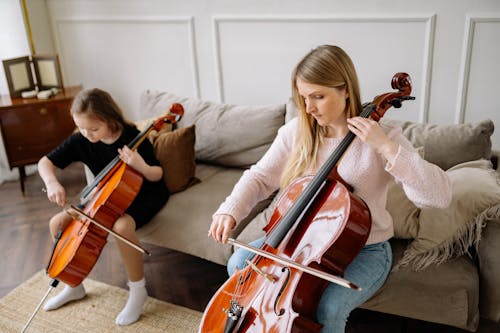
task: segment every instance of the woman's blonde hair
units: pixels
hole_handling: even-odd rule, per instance
[[[362,109],[360,98],[360,90],[356,71],[351,59],[340,47],[329,45],[321,45],[305,55],[292,72],[292,95],[294,102],[298,109],[298,131],[292,153],[288,161],[281,178],[281,186],[285,187],[309,169],[316,169],[317,155],[320,143],[325,132],[325,128],[321,127],[311,115],[307,114],[304,99],[298,92],[297,79],[313,84],[334,88],[345,89],[349,96],[346,101],[346,114],[348,118],[359,115]]]
[[[106,123],[112,132],[116,133],[122,130],[127,124],[130,125],[129,121],[125,119],[122,111],[108,92],[102,90],[97,88],[82,90],[75,98],[72,104],[71,111],[71,115],[80,114],[84,114],[93,116]]]

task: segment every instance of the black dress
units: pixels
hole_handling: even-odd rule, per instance
[[[118,155],[118,149],[129,143],[139,134],[139,130],[135,127],[126,125],[120,138],[112,144],[106,144],[102,142],[93,143],[88,140],[80,133],[74,133],[59,146],[46,155],[56,167],[63,169],[74,162],[83,162],[95,176]],[[151,182],[144,178],[142,186],[138,194],[126,212],[133,217],[136,223],[136,229],[148,223],[165,204],[169,198],[169,193],[165,184],[163,178],[155,182]],[[142,156],[146,163],[152,166],[161,166],[155,156],[153,147],[149,140],[144,140],[138,148],[138,153]]]

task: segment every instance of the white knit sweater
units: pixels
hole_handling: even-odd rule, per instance
[[[449,178],[444,171],[437,166],[422,159],[402,133],[400,128],[381,126],[392,140],[399,144],[398,154],[392,164],[387,161],[367,144],[363,143],[360,139],[355,138],[340,162],[338,169],[339,175],[354,188],[354,193],[364,200],[369,208],[372,218],[372,228],[366,244],[376,243],[387,240],[394,235],[393,221],[386,208],[386,204],[388,187],[392,179],[401,184],[408,198],[420,207],[429,207],[444,208],[448,206],[451,200],[451,186]],[[245,217],[258,202],[266,198],[279,188],[280,177],[292,149],[294,141],[298,122],[295,118],[280,128],[274,142],[259,162],[245,171],[231,193],[214,214],[227,214],[233,216],[237,223]],[[325,138],[320,146],[317,165],[321,166],[344,138]],[[314,175],[317,170],[308,170],[305,175]]]

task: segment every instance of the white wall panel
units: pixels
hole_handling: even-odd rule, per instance
[[[467,31],[467,39],[464,45],[462,77],[460,88],[460,93],[461,99],[457,109],[457,122],[476,122],[485,119],[490,119],[497,120],[496,125],[497,129],[492,138],[494,147],[500,147],[500,124],[498,120],[500,112],[500,106],[498,102],[498,97],[500,93],[500,71],[498,45],[500,42],[500,14],[495,17],[475,16],[467,17],[466,23]],[[496,40],[496,44],[491,42]]]
[[[404,111],[391,112],[388,116],[394,119],[403,119],[415,121],[426,121],[427,95],[426,82],[430,82],[429,77],[431,61],[428,50],[432,49],[433,37],[433,15],[419,17],[393,17],[389,18],[377,17],[330,18],[320,17],[296,17],[292,18],[280,17],[214,17],[215,45],[217,59],[219,87],[219,99],[230,103],[265,104],[288,99],[291,93],[290,75],[295,64],[311,49],[320,44],[333,44],[341,46],[352,58],[357,69],[361,87],[363,101],[370,101],[377,95],[392,90],[390,84],[392,76],[397,72],[405,71],[409,73],[413,81],[413,95],[417,97],[417,101],[405,103]]]
[[[85,88],[96,87],[109,91],[116,99],[129,117],[136,119],[140,117],[137,113],[140,95],[143,89],[174,90],[184,95],[196,97],[199,95],[199,88],[192,24],[192,18],[167,18],[159,19],[137,18],[133,19],[101,18],[93,19],[61,19],[57,21],[57,34],[56,38],[60,55],[64,60],[62,68],[67,85],[82,83]]]
[[[146,89],[166,90],[180,95],[197,96],[204,99],[247,104],[282,103],[290,96],[290,75],[294,65],[308,50],[320,44],[333,43],[342,46],[351,56],[357,67],[364,101],[371,100],[375,95],[389,91],[391,76],[398,71],[406,71],[412,76],[415,101],[407,102],[402,110],[391,110],[385,117],[442,124],[491,118],[500,129],[500,114],[493,103],[499,90],[495,78],[499,76],[500,66],[495,58],[500,52],[498,24],[500,0],[423,0],[419,1],[365,0],[347,2],[340,0],[254,0],[250,1],[212,0],[46,0],[57,52],[61,57],[65,82],[97,86],[111,91],[121,105],[131,114],[137,107],[140,93]],[[494,136],[494,148],[500,151],[499,130]]]

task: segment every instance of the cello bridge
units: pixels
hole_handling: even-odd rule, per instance
[[[255,271],[260,275],[261,275],[268,280],[273,283],[277,281],[277,279],[269,274],[266,273],[249,260],[246,260],[247,264]]]

